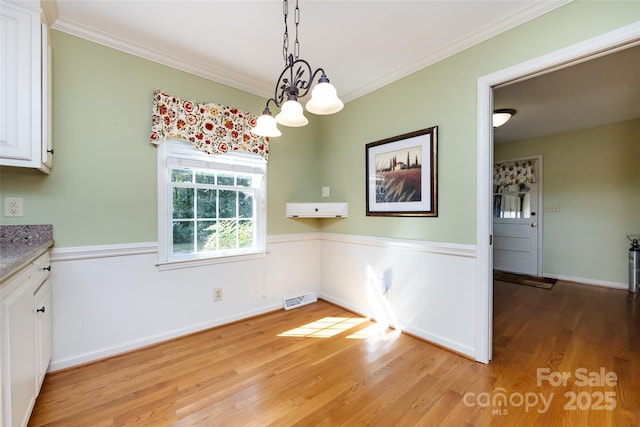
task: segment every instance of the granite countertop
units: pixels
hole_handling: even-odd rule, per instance
[[[0,283],[45,252],[54,245],[51,225],[14,225],[12,226],[0,226]]]

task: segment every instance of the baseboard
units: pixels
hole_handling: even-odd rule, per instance
[[[415,328],[403,326],[403,332],[449,351],[451,351],[465,357],[475,360],[475,349],[435,334],[433,334],[423,330]]]
[[[569,276],[553,274],[543,273],[543,276],[546,277],[559,280],[573,282],[579,284],[617,289],[621,289],[628,290],[628,283],[623,283],[597,280],[593,279]]]
[[[419,339],[447,350],[475,360],[475,350],[470,347],[447,339],[438,335],[430,333],[421,329],[409,327],[405,325],[401,325],[401,332],[405,333]],[[366,318],[371,320],[371,316],[358,307],[338,298],[333,297],[324,293],[319,294],[319,298]]]
[[[339,307],[349,311],[359,316],[369,319],[371,319],[370,315],[359,308],[345,301],[338,298],[333,297],[324,293],[318,293],[318,299],[321,299],[331,303]]]
[[[194,333],[240,321],[253,317],[258,316],[274,311],[282,309],[282,305],[278,303],[253,310],[235,314],[231,316],[224,317],[183,328],[156,335],[128,342],[121,345],[111,347],[92,352],[86,353],[70,358],[58,360],[52,360],[47,371],[52,372],[93,362],[143,348],[152,345]]]

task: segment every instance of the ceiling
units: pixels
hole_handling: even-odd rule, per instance
[[[517,0],[439,0],[300,0],[300,23],[299,27],[300,57],[309,61],[313,68],[323,67],[343,101],[347,102],[559,7],[572,0]],[[267,98],[274,96],[276,80],[285,65],[282,52],[284,26],[282,1],[276,0],[127,0],[41,0],[51,28],[96,42]],[[626,68],[639,70],[637,63],[627,68],[628,58],[615,64],[615,79],[606,79],[612,71],[589,71],[598,84],[616,83],[615,95],[605,97],[590,85],[577,86],[573,92],[582,95],[577,106],[565,101],[559,104],[552,99],[560,97],[561,89],[568,89],[567,82],[582,81],[568,75],[558,82],[547,76],[540,77],[545,83],[522,82],[496,90],[495,103],[497,108],[515,108],[518,112],[511,122],[495,131],[496,142],[544,131],[552,122],[575,123],[572,112],[578,112],[586,103],[587,92],[593,92],[601,105],[606,98],[609,111],[629,110],[629,103],[639,106],[637,89],[633,98],[625,97],[625,108],[614,107],[613,99],[627,93],[623,81],[634,76],[619,74]],[[294,14],[295,0],[289,0],[289,27],[290,47],[295,39]],[[588,122],[595,123],[593,116],[602,118],[601,114],[591,113]],[[636,77],[630,84],[636,89],[640,86]]]
[[[517,111],[510,121],[501,127],[494,129],[494,142],[499,143],[521,140],[539,136],[598,126],[640,117],[640,45],[621,50],[532,78],[503,86],[494,89],[494,105],[496,109],[511,108]]]

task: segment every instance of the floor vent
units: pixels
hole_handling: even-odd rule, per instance
[[[316,293],[312,291],[301,295],[285,298],[283,300],[283,306],[285,310],[287,310],[305,305],[312,303],[317,302],[317,297]]]

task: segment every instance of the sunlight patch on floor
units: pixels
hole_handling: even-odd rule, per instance
[[[318,320],[282,333],[277,335],[284,337],[307,337],[326,338],[331,337],[348,330],[368,320],[366,318],[334,317],[325,317],[325,318]]]
[[[372,339],[383,340],[383,341],[396,338],[402,333],[398,330],[390,329],[387,325],[376,323],[358,331],[351,335],[347,336],[348,339]]]

